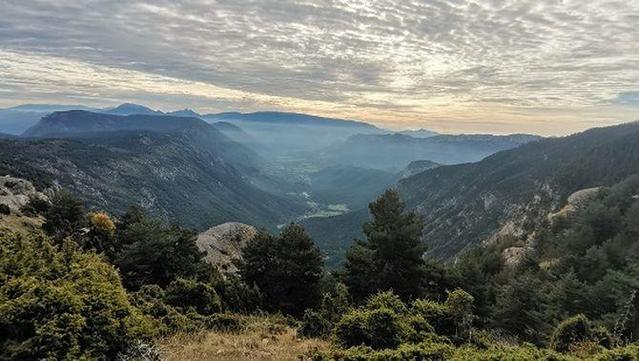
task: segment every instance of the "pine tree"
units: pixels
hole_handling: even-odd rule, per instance
[[[239,266],[243,280],[250,285],[256,285],[264,295],[264,302],[266,307],[276,311],[280,311],[297,316],[301,316],[305,309],[316,306],[321,299],[320,294],[320,280],[322,276],[323,261],[319,250],[301,226],[294,224],[289,224],[279,235],[273,236],[262,230],[253,240],[252,239],[242,251],[243,260]]]
[[[367,241],[359,242],[348,251],[345,267],[345,282],[356,300],[381,290],[392,290],[404,300],[422,296],[426,279],[426,270],[423,255],[425,248],[421,240],[423,225],[421,218],[415,213],[411,211],[407,211],[396,190],[387,190],[381,197],[368,206],[373,220],[363,226]]]

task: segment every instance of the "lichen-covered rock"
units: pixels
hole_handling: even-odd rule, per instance
[[[241,223],[229,222],[213,227],[198,235],[196,243],[199,249],[207,253],[206,258],[207,262],[215,266],[222,273],[236,273],[238,270],[233,261],[241,258],[241,250],[249,240],[253,239],[257,233],[255,227]]]
[[[511,267],[516,267],[520,265],[526,258],[530,256],[534,253],[534,248],[525,246],[527,247],[510,247],[505,249],[502,253],[502,257],[506,266]]]
[[[31,198],[37,198],[47,200],[49,200],[48,196],[41,192],[37,191],[31,182],[24,179],[14,177],[8,176],[0,176],[0,204],[8,206],[12,213],[19,214],[22,207],[28,203]]]

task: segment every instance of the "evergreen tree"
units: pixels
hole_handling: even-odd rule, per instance
[[[71,193],[60,189],[51,199],[51,206],[45,211],[43,215],[46,220],[42,227],[47,234],[59,242],[66,237],[78,238],[80,231],[86,224],[86,214],[83,202]]]
[[[240,272],[245,282],[250,285],[255,284],[260,289],[264,296],[265,307],[297,316],[301,316],[305,309],[316,306],[320,299],[320,280],[322,276],[323,261],[319,250],[301,226],[294,224],[290,224],[277,236],[271,235],[264,231],[260,231],[256,237],[248,243],[242,251],[243,261],[239,264]]]
[[[407,211],[396,190],[387,190],[381,197],[368,206],[373,220],[364,225],[365,242],[359,242],[347,252],[345,268],[345,282],[356,300],[362,300],[363,296],[369,295],[381,290],[392,290],[404,300],[419,297],[424,293],[424,284],[427,274],[423,257],[425,248],[421,240],[423,225],[420,217],[412,211]]]
[[[118,226],[122,225],[122,229],[118,229],[116,233],[116,255],[113,262],[120,270],[124,283],[127,288],[135,290],[146,284],[157,284],[161,286],[165,286],[178,277],[189,278],[196,278],[206,281],[210,280],[212,269],[203,259],[204,253],[199,250],[195,244],[196,234],[191,231],[175,225],[167,226],[162,225],[159,221],[148,218],[144,215],[136,214],[135,217],[122,217],[131,221],[125,224],[119,223]]]

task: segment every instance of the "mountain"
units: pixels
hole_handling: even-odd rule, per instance
[[[344,204],[350,209],[358,209],[364,207],[379,194],[392,185],[397,181],[397,175],[393,173],[372,169],[348,166],[331,166],[309,175],[312,198],[316,201],[328,204]]]
[[[354,126],[364,129],[379,129],[374,126],[364,122],[335,118],[329,118],[299,113],[281,112],[274,112],[262,111],[264,112],[243,113],[235,112],[231,112],[212,114],[208,114],[203,117],[207,120],[216,121],[224,120],[228,121],[255,122],[275,124],[304,125],[317,126],[351,127]]]
[[[417,138],[426,138],[434,136],[440,135],[439,133],[426,129],[418,129],[414,130],[404,130],[396,133],[411,136]]]
[[[172,131],[198,125],[202,127],[211,128],[204,122],[195,118],[180,118],[164,115],[145,115],[139,114],[122,116],[112,114],[91,112],[79,110],[72,110],[70,111],[53,113],[42,118],[40,122],[23,133],[24,137],[56,137],[81,136],[88,133],[130,130],[146,130],[160,132]]]
[[[97,108],[88,107],[83,105],[69,105],[47,104],[25,104],[5,109],[1,110],[6,110],[26,112],[33,112],[50,113],[58,111],[73,110],[82,110],[91,111]]]
[[[42,104],[26,104],[18,106],[4,109],[0,109],[0,132],[14,135],[18,135],[22,133],[27,129],[35,124],[43,117],[50,113],[57,111],[62,111],[74,109],[88,110],[92,110],[91,108],[79,105],[64,105]]]
[[[238,221],[270,227],[288,220],[294,215],[302,211],[302,205],[287,198],[273,195],[258,188],[254,183],[262,178],[259,168],[263,160],[255,153],[225,136],[214,127],[199,119],[165,116],[139,115],[121,116],[81,111],[55,112],[25,133],[30,138],[1,141],[0,172],[32,179],[41,186],[59,184],[81,195],[93,207],[119,213],[132,204],[139,204],[165,219],[174,219],[185,225],[201,229],[227,221]]]
[[[453,164],[477,161],[498,151],[514,148],[526,143],[540,139],[540,137],[529,135],[511,135],[505,136],[483,135],[442,135],[425,138],[418,138],[395,133],[397,134],[360,134],[352,136],[342,142],[327,149],[323,155],[328,159],[339,164],[345,164],[386,170],[396,172],[400,171],[413,161],[421,159],[427,159],[437,163],[446,164]]]
[[[115,115],[160,115],[164,112],[154,110],[145,106],[136,104],[129,103],[125,103],[113,108],[102,110],[103,113]]]
[[[182,117],[189,117],[200,118],[203,116],[198,113],[190,109],[182,109],[184,110],[179,110],[171,112],[166,113],[166,115]]]
[[[253,139],[257,140],[263,148],[263,156],[272,159],[282,156],[290,156],[296,153],[314,153],[354,134],[379,134],[387,132],[367,123],[357,121],[333,118],[328,118],[304,114],[280,112],[264,112],[248,113],[226,112],[228,113],[210,114],[203,116],[205,120],[213,123],[222,121],[230,123],[240,127],[244,131]]]
[[[528,227],[562,208],[571,194],[583,189],[611,185],[639,172],[639,123],[635,122],[612,127],[592,129],[569,137],[545,139],[523,145],[515,149],[499,152],[476,163],[438,167],[399,181],[399,190],[409,206],[421,213],[425,222],[424,239],[432,256],[450,260],[464,250],[485,240],[498,238],[503,235],[523,236],[531,231]]]
[[[196,145],[205,146],[216,146],[215,151],[227,161],[232,163],[237,167],[242,167],[244,171],[254,171],[262,161],[260,157],[248,148],[237,143],[225,136],[214,127],[197,118],[186,118],[163,115],[139,115],[139,114],[124,116],[75,110],[64,112],[56,112],[42,118],[40,122],[23,133],[23,137],[40,138],[79,138],[88,137],[97,138],[96,133],[123,131],[183,132]]]
[[[429,160],[419,160],[409,163],[400,173],[398,178],[406,178],[422,172],[431,169],[438,167],[440,164],[433,162]]]
[[[5,139],[18,137],[16,135],[4,133],[0,133],[0,139]]]
[[[540,223],[566,206],[569,197],[579,191],[602,186],[610,186],[634,174],[639,174],[639,123],[635,122],[607,128],[597,128],[567,137],[543,139],[527,143],[516,148],[495,153],[476,163],[445,165],[423,171],[398,182],[398,189],[410,208],[420,212],[425,222],[424,241],[428,247],[429,256],[440,259],[453,260],[461,253],[484,241],[488,242],[506,236],[522,237],[533,232],[532,225]],[[329,265],[337,265],[354,238],[362,238],[361,225],[369,219],[368,210],[363,208],[348,213],[331,217],[307,219],[302,222],[309,233],[329,256]]]

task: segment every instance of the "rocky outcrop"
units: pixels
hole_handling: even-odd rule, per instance
[[[559,216],[567,216],[574,212],[579,206],[587,201],[599,191],[601,187],[594,187],[580,190],[573,193],[567,198],[567,204],[557,212],[548,214],[549,220],[553,220]]]
[[[206,231],[199,234],[197,238],[196,244],[201,251],[206,252],[206,261],[215,266],[222,273],[235,273],[238,271],[233,261],[241,258],[241,250],[249,240],[253,239],[257,233],[255,227],[241,223],[229,222],[211,228]]]
[[[502,256],[504,260],[504,264],[508,267],[514,268],[519,266],[524,261],[529,257],[533,255],[535,251],[532,247],[524,246],[526,247],[511,247],[507,248],[502,252]]]
[[[32,183],[30,181],[23,179],[14,177],[8,176],[0,176],[0,205],[4,205],[8,206],[12,213],[20,214],[20,209],[28,203],[31,198],[39,198],[48,201],[49,197],[43,193],[36,190]]]
[[[438,167],[440,164],[433,162],[429,160],[419,160],[411,162],[405,169],[401,171],[399,175],[400,179],[406,178],[422,172],[431,169]]]

